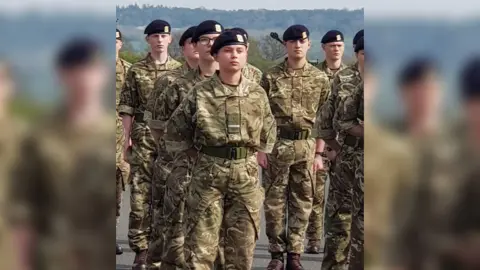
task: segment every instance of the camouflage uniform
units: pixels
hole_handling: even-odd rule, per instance
[[[144,111],[150,94],[154,86],[155,81],[170,70],[178,68],[182,65],[174,59],[168,58],[166,63],[161,65],[156,65],[154,60],[149,53],[145,58],[134,64],[132,66],[128,72],[124,87],[121,93],[118,109],[120,115],[129,115],[134,116],[131,133],[132,147],[132,151],[131,172],[130,176],[131,182],[131,210],[129,218],[129,230],[128,235],[130,248],[137,253],[148,249],[148,245],[151,223],[151,191],[152,169],[156,154],[156,146],[149,128],[144,120]]]
[[[286,252],[296,254],[303,254],[305,233],[311,211],[315,187],[313,175],[313,164],[316,142],[311,136],[317,110],[326,100],[330,90],[328,79],[324,74],[308,62],[301,71],[288,68],[287,59],[284,62],[272,68],[263,75],[261,84],[268,94],[271,108],[276,120],[278,131],[278,139],[273,150],[272,154],[268,155],[268,168],[263,171],[263,184],[266,196],[264,204],[266,223],[266,232],[269,239],[269,251],[272,255]],[[288,228],[286,228],[286,212],[288,212]]]
[[[312,212],[309,219],[309,224],[306,233],[306,237],[309,241],[308,248],[317,248],[320,244],[321,239],[323,235],[324,210],[325,196],[325,184],[327,180],[328,172],[330,167],[330,163],[326,156],[327,155],[323,155],[324,165],[324,171],[320,171],[320,170],[316,172],[316,187],[315,194],[313,202]],[[334,71],[328,68],[326,60],[319,63],[316,67],[320,69],[320,71],[324,72],[328,77],[330,85],[333,83],[334,76],[339,72],[347,67],[344,63],[341,64],[338,70]],[[314,135],[317,131],[313,131]]]
[[[338,156],[336,162],[332,162],[329,172],[330,183],[326,208],[325,225],[326,246],[325,255],[322,265],[322,269],[332,269],[333,265],[338,265],[339,269],[346,266],[350,249],[350,233],[352,218],[351,210],[352,204],[351,200],[352,192],[352,183],[345,179],[338,177],[336,168],[338,161]],[[355,86],[361,83],[361,78],[356,64],[344,69],[337,74],[332,84],[332,89],[327,101],[317,113],[316,123],[317,137],[326,140],[335,140],[338,134],[334,128],[334,115],[338,102],[338,92],[344,85]]]
[[[113,209],[114,193],[107,179],[112,178],[115,171],[115,163],[113,159],[113,117],[100,117],[85,127],[73,128],[65,117],[66,113],[62,112],[36,128],[33,135],[24,142],[21,151],[22,158],[16,169],[11,195],[14,200],[14,208],[21,209],[17,213],[17,221],[21,224],[31,225],[35,234],[35,240],[33,244],[33,269],[50,269],[54,270],[87,269],[97,270],[106,269],[115,263],[115,259],[111,254],[111,244],[115,237],[115,231],[111,229],[115,218]]]
[[[153,261],[162,261],[160,269],[168,269],[173,266],[181,267],[184,265],[183,242],[183,227],[181,218],[184,212],[183,207],[185,196],[184,183],[187,179],[187,157],[180,155],[174,163],[174,158],[166,151],[163,137],[160,137],[158,143],[158,157],[155,163],[154,182],[154,198],[159,198],[154,200],[154,230],[157,231],[152,237],[149,253],[150,253]],[[204,79],[200,74],[199,70],[198,69],[182,74],[174,75],[170,74],[165,76],[161,79],[161,83],[163,91],[155,91],[155,96],[150,97],[145,114],[150,118],[149,125],[153,132],[159,131],[161,135],[165,128],[165,124],[170,117],[191,88],[198,82]]]
[[[237,87],[223,85],[217,75],[209,79],[197,84],[187,95],[168,121],[165,136],[166,149],[170,152],[176,153],[195,148],[200,150],[192,169],[192,179],[186,201],[185,232],[185,252],[187,267],[191,269],[211,269],[217,256],[220,233],[220,227],[224,226],[226,268],[250,270],[252,265],[255,244],[259,234],[260,214],[263,193],[258,176],[258,167],[255,151],[270,152],[275,142],[275,122],[269,107],[267,97],[261,87],[243,78]]]
[[[242,70],[242,75],[253,82],[260,83],[262,76],[262,71],[256,67],[248,63],[247,63],[243,69]]]
[[[129,165],[124,161],[123,152],[123,148],[125,141],[124,131],[121,117],[120,116],[117,110],[116,117],[116,165],[116,199],[117,211],[116,215],[117,219],[117,226],[118,226],[121,208],[122,198],[122,192],[125,191],[125,187],[128,185],[129,173]],[[131,64],[127,62],[120,58],[116,62],[116,106],[118,107],[120,100],[120,93],[122,89],[128,69],[130,68]]]

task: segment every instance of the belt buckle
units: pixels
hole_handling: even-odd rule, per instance
[[[237,149],[235,148],[231,148],[229,152],[230,152],[230,156],[229,159],[237,159]]]

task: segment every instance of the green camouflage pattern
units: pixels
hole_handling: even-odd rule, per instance
[[[151,231],[152,200],[152,195],[151,184],[154,170],[153,166],[156,155],[156,144],[154,140],[150,129],[145,121],[139,121],[142,119],[134,119],[130,136],[132,141],[132,157],[130,162],[131,170],[130,176],[131,186],[131,211],[129,217],[129,230],[128,235],[130,248],[135,252],[148,249],[148,243]],[[169,57],[166,63],[161,65],[157,65],[149,53],[145,58],[136,63],[134,63],[128,72],[126,80],[120,96],[120,102],[118,109],[120,115],[124,114],[134,116],[143,115],[146,105],[155,83],[160,77],[166,74],[170,71],[181,67],[180,63],[174,60]]]
[[[124,131],[122,122],[122,118],[120,116],[117,110],[116,117],[116,162],[117,166],[116,171],[116,189],[117,223],[118,225],[120,215],[122,199],[122,194],[128,184],[129,176],[129,165],[124,160],[123,153],[123,149],[125,141]],[[116,106],[118,107],[120,100],[120,93],[123,87],[128,69],[131,67],[131,64],[124,60],[120,58],[116,62]]]
[[[249,63],[248,62],[242,70],[242,75],[253,82],[258,83],[260,83],[262,76],[262,71]]]
[[[255,244],[259,233],[260,209],[263,198],[263,191],[259,183],[258,166],[254,152],[259,151],[269,153],[273,148],[276,138],[276,124],[270,109],[265,91],[258,85],[243,77],[239,86],[235,87],[222,84],[218,76],[214,76],[195,85],[167,122],[165,138],[166,147],[169,152],[176,153],[195,147],[200,150],[202,146],[219,147],[230,145],[242,146],[252,149],[252,155],[245,160],[230,161],[201,154],[193,166],[191,176],[191,185],[187,187],[188,191],[184,223],[185,229],[185,258],[188,269],[211,269],[218,254],[218,249],[222,227],[225,268],[230,269],[251,269]]]
[[[264,204],[266,223],[266,232],[269,239],[269,251],[273,253],[287,252],[301,254],[304,250],[304,239],[309,217],[312,211],[313,195],[315,191],[315,182],[313,170],[313,164],[315,149],[315,139],[293,141],[284,139],[278,139],[271,155],[268,155],[268,168],[263,171],[263,185],[265,189],[265,200]],[[311,132],[314,124],[317,110],[325,101],[329,94],[330,88],[327,76],[308,62],[302,70],[293,70],[289,68],[286,60],[264,73],[261,84],[268,95],[271,108],[276,120],[277,127],[292,130],[302,129]],[[286,225],[286,211],[289,215]]]
[[[326,74],[329,79],[330,83],[332,83],[335,77],[339,72],[348,67],[349,66],[341,62],[339,69],[337,70],[332,70],[329,68],[326,60],[325,60],[321,62],[320,62],[316,65],[315,65],[318,69]]]
[[[358,124],[358,111],[360,100],[358,93],[359,86],[364,83],[359,74],[352,76],[346,68],[335,78],[331,96],[335,97],[333,108],[333,115],[331,112],[332,107],[323,107],[320,111],[320,121],[331,121],[334,128],[333,133],[338,135],[338,140],[342,148],[334,163],[334,172],[333,179],[330,183],[329,196],[327,203],[325,254],[322,265],[322,269],[342,269],[348,265],[349,261],[349,255],[351,251],[351,234],[352,222],[359,222],[353,221],[352,214],[352,198],[353,187],[360,176],[355,174],[357,166],[363,166],[363,149],[354,148],[346,145],[343,143],[349,129]],[[320,123],[321,128],[320,133],[327,124]]]

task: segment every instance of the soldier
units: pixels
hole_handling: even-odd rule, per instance
[[[220,229],[223,223],[225,238],[225,256],[227,269],[251,269],[255,245],[259,232],[261,203],[263,198],[263,191],[259,182],[256,153],[260,151],[266,153],[271,151],[275,141],[276,125],[268,103],[268,98],[261,87],[242,76],[242,71],[247,59],[247,43],[243,36],[230,31],[221,34],[212,46],[211,53],[219,64],[220,71],[211,78],[196,85],[188,94],[167,122],[165,140],[168,151],[174,153],[185,152],[192,157],[199,153],[192,171],[192,179],[186,203],[185,238],[186,260],[189,269],[211,269],[217,255]],[[231,203],[225,205],[227,198]]]
[[[354,87],[360,84],[362,80],[358,69],[359,63],[359,54],[356,54],[357,60],[355,65],[345,68],[336,75],[332,84],[332,90],[325,105],[317,112],[316,123],[317,137],[324,139],[327,145],[326,150],[326,154],[331,163],[331,168],[329,172],[330,185],[329,186],[325,217],[325,233],[326,239],[325,243],[326,249],[322,265],[322,269],[333,269],[330,267],[345,267],[348,262],[348,255],[350,251],[350,232],[352,219],[351,215],[351,206],[352,186],[354,184],[337,177],[336,162],[336,157],[342,148],[337,139],[337,133],[334,127],[334,116],[338,102],[338,93],[343,86]]]
[[[184,74],[198,67],[199,55],[197,51],[195,49],[194,43],[192,42],[192,38],[196,30],[196,26],[191,26],[183,33],[179,41],[179,45],[182,49],[182,51],[185,61],[184,65],[182,67],[182,73],[180,74]]]
[[[113,209],[114,193],[109,182],[104,180],[112,177],[116,167],[113,158],[113,117],[104,111],[102,97],[108,84],[108,69],[102,49],[96,41],[85,38],[77,38],[66,44],[59,53],[55,64],[60,81],[65,91],[65,99],[60,105],[57,112],[44,120],[27,139],[22,146],[21,153],[22,159],[16,168],[11,195],[17,210],[15,224],[16,230],[23,234],[22,249],[31,251],[28,269],[106,269],[115,263],[114,258],[110,256],[111,242],[115,237],[115,231],[110,230],[115,218]]]
[[[125,139],[122,121],[117,109],[116,118],[116,161],[117,165],[116,174],[116,197],[117,211],[116,216],[117,220],[116,222],[118,230],[118,227],[121,209],[122,197],[122,193],[128,184],[129,174],[129,165],[125,161],[123,155],[123,147],[125,143],[124,139]],[[116,105],[118,109],[120,98],[120,93],[122,89],[128,69],[130,68],[131,64],[119,57],[119,52],[123,45],[122,34],[120,30],[116,29]],[[119,255],[123,254],[123,249],[116,243],[116,254]]]
[[[149,127],[144,120],[144,111],[150,94],[157,79],[169,71],[181,67],[180,63],[172,59],[168,54],[168,46],[171,42],[171,29],[170,24],[162,20],[154,20],[145,28],[146,40],[151,50],[146,57],[133,65],[128,72],[124,86],[121,93],[118,111],[121,116],[125,132],[125,139],[126,143],[124,147],[125,157],[127,157],[127,152],[131,152],[131,158],[129,162],[131,166],[130,180],[131,184],[131,211],[129,217],[129,230],[128,235],[130,248],[136,253],[133,269],[146,269],[146,261],[151,225],[151,187],[153,164],[155,157],[156,146]]]
[[[327,99],[330,87],[327,76],[308,62],[306,58],[311,45],[308,29],[302,25],[292,25],[282,34],[288,57],[280,64],[273,67],[264,73],[261,84],[269,96],[269,100],[278,128],[278,139],[271,155],[259,153],[259,163],[263,169],[263,185],[266,191],[265,206],[266,230],[270,245],[269,249],[272,259],[268,266],[271,270],[284,268],[284,253],[288,253],[286,269],[303,269],[300,262],[300,255],[304,250],[304,241],[305,233],[312,207],[315,184],[313,177],[315,171],[323,169],[322,158],[315,154],[323,152],[324,141],[311,138],[316,111]]]
[[[321,251],[321,239],[323,235],[323,217],[325,197],[325,184],[327,179],[330,163],[324,152],[322,155],[324,162],[324,170],[317,171],[316,176],[316,189],[313,203],[312,212],[309,219],[309,224],[307,228],[306,237],[308,241],[305,253],[310,254],[319,254]],[[338,72],[347,66],[342,63],[342,59],[344,50],[344,38],[342,32],[335,30],[331,30],[324,35],[321,42],[325,55],[325,60],[318,65],[317,67],[328,76],[330,84],[333,82],[333,78]]]
[[[184,266],[183,245],[183,228],[182,221],[185,196],[185,187],[187,183],[187,170],[189,162],[186,156],[182,155],[174,159],[166,150],[162,136],[164,132],[165,124],[191,88],[197,83],[213,76],[218,69],[218,64],[210,53],[213,42],[223,31],[223,26],[214,20],[208,20],[199,24],[191,38],[194,48],[199,54],[199,60],[197,68],[175,78],[169,74],[160,80],[173,80],[164,87],[161,95],[149,100],[147,111],[151,116],[150,126],[154,135],[158,138],[158,156],[156,164],[155,183],[154,187],[155,198],[159,198],[154,207],[164,212],[154,219],[155,230],[160,229],[162,236],[158,235],[152,242],[151,252],[155,259],[162,261],[161,269],[167,269]]]
[[[262,76],[262,71],[256,67],[247,62],[246,67],[242,70],[242,74],[247,78],[257,83],[260,83]],[[238,33],[243,35],[247,41],[247,48],[251,47],[249,41],[248,43],[249,36],[247,32],[243,28],[235,27],[236,28],[227,29],[231,31],[235,31]]]

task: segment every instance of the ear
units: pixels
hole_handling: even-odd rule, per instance
[[[145,40],[148,44],[149,38],[148,34],[146,37],[145,35]]]
[[[173,39],[174,41],[174,38],[170,33],[169,38],[169,43],[168,41],[169,44],[172,43]]]
[[[321,46],[324,51],[325,51],[325,47],[326,48],[325,44],[322,44]]]

